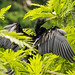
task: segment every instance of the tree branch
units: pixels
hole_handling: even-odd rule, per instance
[[[60,75],[67,75],[69,74],[65,74],[52,71],[46,71],[46,74],[50,74],[51,75],[51,74]]]

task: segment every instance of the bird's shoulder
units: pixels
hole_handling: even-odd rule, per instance
[[[55,36],[58,35],[63,36],[62,31],[64,30],[61,30],[57,27],[51,27],[51,28],[47,30],[41,35],[40,34],[39,40],[42,41],[40,40],[46,41],[47,39],[51,39]],[[65,30],[64,32],[66,33]]]

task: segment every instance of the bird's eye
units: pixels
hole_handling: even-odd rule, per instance
[[[53,30],[53,27],[52,28]]]

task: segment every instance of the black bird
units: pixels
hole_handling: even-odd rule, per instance
[[[43,54],[52,52],[52,53],[60,56],[66,59],[67,60],[69,60],[71,62],[75,62],[75,59],[74,61],[73,56],[75,56],[75,54],[69,44],[64,36],[66,34],[67,34],[64,30],[60,29],[58,28],[60,27],[55,26],[54,28],[53,26],[49,29],[47,29],[43,27],[41,27],[45,22],[49,20],[49,18],[47,19],[38,19],[35,25],[35,31],[37,38],[35,41],[35,44],[38,48],[38,52],[40,55],[44,55]]]
[[[17,44],[13,43],[7,38],[0,36],[0,47],[4,48],[5,49],[11,49],[15,51],[20,50],[20,48]],[[11,24],[4,27],[4,30],[8,30],[10,32],[14,31],[14,32],[18,33],[16,32],[22,32],[22,30],[20,24],[16,23],[12,24]]]
[[[58,28],[60,27],[55,26],[54,28],[53,26],[49,29],[47,29],[43,27],[41,27],[45,22],[49,20],[49,18],[47,19],[38,19],[36,23],[35,24],[35,30],[36,36],[30,36],[31,37],[32,37],[35,43],[36,48],[38,49],[38,53],[41,55],[43,55],[43,54],[52,52],[52,53],[60,56],[66,59],[67,60],[69,60],[71,62],[75,62],[75,59],[74,61],[73,56],[75,56],[75,54],[70,46],[67,41],[65,37],[63,36],[66,34],[67,34],[64,30],[60,29]],[[0,47],[2,47],[6,49],[11,49],[15,51],[20,50],[20,48],[17,44],[13,43],[10,43],[12,42],[8,39],[4,37],[1,37],[0,35]],[[4,27],[4,29],[9,31],[10,32],[15,31],[17,33],[21,32],[25,34],[23,35],[25,35],[29,36],[29,35],[22,31],[22,28],[20,24],[16,23],[9,25]],[[33,57],[29,55],[28,56],[20,60],[24,60],[28,62],[29,62],[28,59],[29,57]],[[15,72],[10,70],[12,69],[9,68],[7,74],[12,73],[13,73]]]
[[[0,36],[0,47],[4,48],[5,49],[11,49],[15,51],[20,50],[20,49],[19,45],[15,44],[13,41],[13,43],[7,38]],[[9,25],[8,25],[4,27],[4,30],[8,30],[8,32],[13,32],[20,33],[20,32],[24,34],[22,35],[30,36],[24,32],[23,33],[23,29],[19,23],[14,23]],[[24,48],[27,49],[27,47]]]
[[[1,39],[0,42],[2,41],[3,43],[4,44],[0,43],[0,48],[1,47],[5,49],[11,49],[15,51],[16,53],[16,51],[22,49],[18,46],[20,45],[18,45],[13,42],[13,43],[8,39],[4,37],[1,37],[0,35]],[[7,31],[12,32],[21,33],[19,32],[24,33],[22,34],[29,37],[33,37],[27,34],[28,33],[23,32],[23,30],[22,26],[18,23],[14,23],[9,25],[8,25],[4,27],[4,30],[9,30]],[[26,57],[21,59],[22,60],[26,60],[24,61],[29,62],[28,59],[29,57],[33,57],[31,55],[27,55]],[[25,46],[24,50],[26,50],[28,48]]]
[[[35,24],[35,30],[36,36],[30,36],[24,32],[22,30],[22,28],[20,24],[16,23],[9,25],[5,27],[4,28],[4,29],[9,31],[10,32],[15,31],[16,32],[20,32],[24,33],[24,35],[26,35],[30,37],[32,37],[33,41],[34,43],[35,41],[35,45],[38,50],[38,52],[40,55],[44,55],[43,54],[52,52],[52,53],[60,56],[66,59],[67,60],[69,60],[71,62],[75,62],[75,59],[74,61],[73,56],[75,56],[75,54],[69,44],[64,36],[66,34],[67,34],[65,31],[56,26],[54,28],[53,26],[49,29],[47,29],[43,27],[40,27],[47,21],[51,19],[49,18],[45,19],[38,19],[36,23]],[[19,50],[20,48],[17,44],[8,44],[11,43],[12,42],[8,39],[4,37],[0,37],[0,38],[4,38],[3,41],[5,39],[9,41],[9,43],[6,41],[6,44],[4,41],[4,43],[0,45],[1,46],[3,47],[3,45],[5,49],[10,49],[12,45],[12,49],[15,51]],[[30,56],[27,58],[28,59]]]
[[[18,46],[20,45],[15,44],[13,41],[13,44],[10,40],[10,39],[0,36],[0,48],[3,47],[1,48],[7,49],[11,49],[15,51],[16,53],[16,51],[22,49]],[[14,23],[9,25],[8,25],[4,27],[4,30],[8,30],[10,32],[14,32],[19,33],[20,32],[25,34],[23,35],[30,36],[24,32],[23,31],[21,25],[18,23]],[[6,74],[10,75],[14,75],[14,70],[13,72],[9,66],[7,69],[9,71],[4,73],[6,73]],[[27,62],[29,62],[28,59],[28,58],[33,57],[31,55],[27,55],[27,56],[19,60],[23,61],[23,60]],[[27,48],[28,47],[25,47],[25,51]]]
[[[64,36],[66,34],[67,34],[65,31],[56,26],[54,28],[53,26],[49,29],[47,29],[43,27],[40,27],[47,21],[51,19],[49,18],[45,19],[38,19],[36,23],[35,24],[35,30],[36,36],[29,36],[31,37],[32,37],[34,42],[35,42],[35,45],[38,50],[38,52],[40,55],[44,55],[43,54],[52,52],[52,53],[60,56],[66,59],[67,60],[69,60],[71,62],[75,62],[75,59],[74,61],[73,56],[75,56],[75,54],[69,44]],[[20,50],[20,48],[17,44],[13,43],[13,45],[10,40],[4,37],[1,37],[0,35],[0,42],[3,42],[1,43],[0,43],[0,47],[4,47],[6,49],[11,49],[15,51]],[[26,33],[22,31],[22,28],[20,24],[16,23],[13,24],[9,25],[5,27],[4,28],[4,29],[9,31],[10,32],[14,31],[18,33],[19,32],[25,33],[23,34],[28,36],[30,35],[26,34]],[[28,59],[30,56],[27,58]]]

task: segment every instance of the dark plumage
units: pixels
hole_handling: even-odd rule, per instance
[[[47,30],[46,28],[42,28],[41,26],[48,20],[46,19],[38,19],[38,21],[36,23],[35,30],[37,37],[36,42],[35,40],[35,45],[38,46],[38,52],[40,55],[44,55],[43,54],[52,52],[52,53],[60,56],[66,59],[67,60],[69,60],[71,62],[75,62],[75,59],[74,61],[73,56],[75,56],[75,54],[70,46],[67,41],[65,37],[63,36],[66,34],[67,34],[64,30],[60,29],[56,26],[55,27],[51,27],[51,28]]]
[[[15,51],[20,50],[20,49],[19,45],[18,45],[13,42],[13,43],[7,38],[0,36],[0,47],[4,48],[5,49],[11,49]],[[23,31],[21,25],[18,23],[14,23],[9,25],[8,25],[4,27],[4,30],[8,30],[8,32],[13,32],[20,33],[20,32],[27,36],[30,36],[24,32]],[[24,48],[27,49],[27,47]]]
[[[49,19],[38,19],[36,23],[35,24],[35,30],[36,36],[31,36],[29,37],[32,37],[35,42],[35,45],[38,50],[38,52],[40,55],[44,55],[43,54],[52,52],[52,53],[60,56],[66,59],[67,60],[69,60],[71,62],[75,62],[75,59],[74,61],[73,56],[75,56],[75,54],[70,46],[67,41],[65,37],[63,36],[68,33],[66,33],[66,32],[62,30],[55,26],[56,27],[51,27],[51,28],[47,30],[46,28],[42,27],[41,26]],[[0,35],[0,47],[2,47],[6,49],[11,49],[15,51],[20,50],[20,48],[17,44],[13,43],[10,43],[12,42],[8,39],[4,37],[1,37]],[[16,23],[9,25],[4,27],[4,29],[9,31],[10,32],[15,31],[16,33],[21,32],[25,34],[23,35],[25,35],[29,36],[28,34],[27,34],[23,32],[20,24]],[[26,60],[24,61],[29,62],[28,59],[29,57],[33,57],[29,55],[28,56],[20,60]],[[12,75],[14,72],[15,71],[11,71],[11,70],[9,67],[7,74],[8,74]]]
[[[15,44],[13,41],[13,43],[10,41],[11,40],[4,37],[0,36],[0,47],[4,48],[5,49],[11,49],[15,51],[16,53],[17,50],[21,50],[20,49],[19,45]],[[25,34],[24,35],[28,36],[28,34],[24,33],[22,29],[21,25],[17,23],[13,23],[13,24],[8,25],[4,27],[4,30],[8,30],[10,32],[14,32],[18,33],[21,32]],[[9,75],[14,75],[14,70],[13,72],[9,66],[7,69],[9,71],[5,73]],[[30,62],[28,60],[29,57],[33,57],[29,55],[25,56],[27,57],[21,59],[22,61],[25,60],[26,62]],[[27,49],[27,47],[24,48]]]
[[[41,55],[43,55],[43,54],[52,52],[52,53],[60,56],[66,59],[67,60],[69,60],[71,62],[75,62],[72,57],[75,56],[75,54],[70,46],[67,41],[65,37],[63,36],[66,34],[67,34],[64,30],[60,29],[56,26],[54,27],[49,28],[51,29],[47,29],[43,27],[40,27],[49,19],[38,19],[36,23],[35,24],[35,30],[36,36],[31,36],[29,37],[32,37],[35,43],[36,48],[38,49],[38,53]],[[2,47],[6,49],[11,49],[15,51],[19,50],[20,48],[17,44],[13,43],[10,43],[12,42],[8,39],[4,37],[1,37],[0,35],[0,40],[1,44],[0,42],[0,47]],[[17,32],[21,32],[25,34],[23,35],[25,35],[30,36],[28,34],[27,34],[22,31],[22,28],[20,24],[16,23],[9,25],[5,27],[4,28],[4,29],[9,31],[10,32],[14,31]]]
[[[8,39],[4,37],[0,36],[0,47],[4,48],[5,49],[11,49],[15,51],[20,50],[20,48],[17,44],[13,43]],[[15,31],[13,32],[19,33],[17,32],[22,32],[22,28],[21,28],[20,24],[16,23],[12,24],[11,24],[4,27],[4,30],[8,30],[10,32]]]

